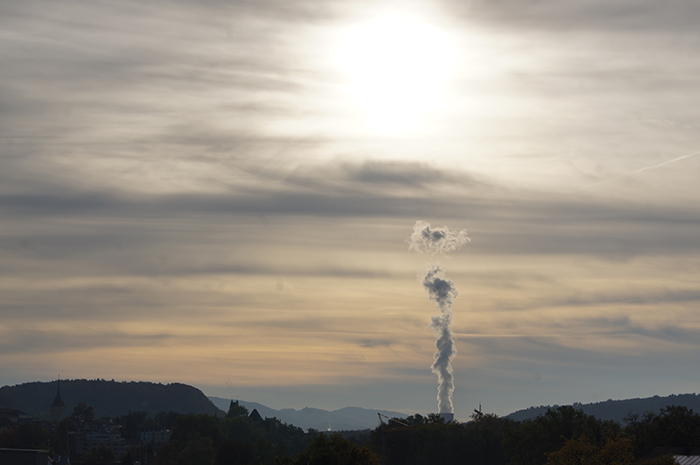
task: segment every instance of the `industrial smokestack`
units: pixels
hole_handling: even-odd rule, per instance
[[[450,422],[454,421],[454,413],[441,413],[438,415],[446,421],[444,422]]]
[[[450,362],[456,353],[455,342],[451,332],[452,310],[453,301],[457,297],[458,293],[452,280],[448,279],[439,264],[433,264],[422,278],[422,283],[429,295],[430,300],[434,301],[441,312],[431,317],[431,326],[434,330],[437,338],[432,371],[438,376],[438,394],[437,398],[440,415],[448,421],[452,421],[454,417],[454,411],[452,397],[454,390],[454,372]],[[445,253],[455,250],[470,241],[465,230],[459,231],[451,231],[445,225],[441,228],[431,228],[430,224],[422,221],[417,221],[414,227],[414,231],[408,241],[410,249],[422,253]]]

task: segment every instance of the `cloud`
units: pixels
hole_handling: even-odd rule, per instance
[[[52,186],[39,183],[33,193],[0,193],[0,207],[5,223],[17,225],[13,231],[0,238],[0,250],[19,252],[23,250],[59,257],[65,252],[114,248],[119,242],[138,249],[172,242],[172,246],[218,233],[208,226],[226,225],[233,216],[243,216],[248,221],[259,222],[262,214],[269,218],[334,218],[338,220],[356,220],[364,218],[409,219],[424,216],[458,220],[468,225],[472,236],[480,239],[469,253],[546,254],[596,254],[614,259],[644,255],[681,254],[694,250],[700,222],[700,212],[692,205],[651,205],[641,202],[613,198],[601,200],[594,197],[552,196],[512,190],[498,189],[472,197],[437,193],[426,187],[414,186],[412,194],[403,195],[388,188],[380,191],[363,191],[362,183],[348,184],[343,176],[335,178],[323,170],[307,172],[308,184],[304,186],[294,181],[235,188],[219,193],[200,193],[153,194],[103,189],[80,190],[56,183]],[[52,224],[50,229],[21,226],[40,219],[43,224]],[[188,228],[175,234],[171,226],[182,221],[190,222]],[[342,185],[346,188],[333,187],[336,180]],[[20,247],[23,242],[32,247]]]
[[[592,1],[581,0],[569,1],[564,3],[551,0],[505,0],[492,2],[476,0],[469,2],[452,2],[451,6],[456,10],[485,20],[506,23],[512,26],[543,27],[554,29],[607,31],[621,33],[637,30],[644,31],[651,29],[673,32],[684,29],[692,31],[693,23],[700,15],[700,7],[692,2],[677,0],[663,4],[649,0],[638,1],[634,0]]]
[[[699,7],[689,2],[481,1],[465,12],[460,1],[444,24],[458,42],[467,71],[454,81],[453,107],[436,119],[437,135],[391,139],[360,132],[341,103],[343,80],[324,61],[327,32],[371,13],[350,2],[204,1],[94,3],[32,1],[0,3],[0,27],[3,31],[0,82],[0,316],[3,379],[30,380],[68,365],[87,376],[155,376],[177,382],[183,374],[215,384],[245,371],[249,383],[265,384],[276,370],[274,382],[333,384],[366,376],[424,380],[426,390],[411,399],[432,401],[433,379],[427,366],[433,340],[424,318],[431,305],[415,287],[412,271],[422,259],[406,252],[404,241],[415,218],[467,227],[473,240],[468,259],[453,257],[449,275],[467,298],[457,301],[458,347],[461,373],[500,373],[508,381],[534,365],[546,380],[554,371],[583,385],[594,371],[574,372],[580,367],[604,366],[607,375],[629,366],[647,375],[696,353],[697,242],[700,232],[694,157],[680,158],[697,150],[698,115],[688,103],[697,96],[696,29]],[[459,378],[458,401],[474,404],[469,381]],[[543,401],[541,385],[526,397]],[[295,292],[277,291],[281,279]]]
[[[454,251],[471,241],[467,234],[466,230],[456,231],[450,231],[447,226],[432,228],[430,224],[423,221],[416,221],[413,233],[407,242],[409,243],[409,249],[421,253],[431,252],[432,253],[448,253]]]
[[[340,166],[348,180],[364,184],[369,184],[417,186],[417,187],[435,184],[449,184],[468,183],[469,179],[466,173],[460,175],[437,169],[425,163],[414,162],[384,161],[369,160],[362,163],[344,163]]]
[[[391,347],[392,344],[396,343],[396,341],[387,339],[371,339],[367,338],[365,339],[361,339],[357,340],[358,345],[362,347],[368,348],[383,347]]]
[[[136,334],[110,329],[102,328],[91,330],[82,325],[71,330],[60,329],[48,330],[21,328],[14,328],[13,332],[4,334],[0,347],[4,356],[19,356],[33,354],[45,354],[58,351],[63,352],[83,351],[94,349],[115,348],[124,348],[136,346],[153,346],[166,345],[176,340],[182,343],[184,339],[181,334],[161,332],[150,332],[142,334]]]
[[[492,187],[486,181],[463,170],[447,170],[425,163],[410,161],[391,161],[369,158],[362,161],[348,161],[342,158],[338,158],[329,162],[300,164],[273,169],[261,165],[248,167],[249,172],[262,180],[273,181],[288,189],[298,188],[303,192],[324,192],[329,195],[370,195],[396,197],[409,195],[416,196],[434,195],[447,188],[473,192],[488,191]]]

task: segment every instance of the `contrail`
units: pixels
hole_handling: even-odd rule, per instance
[[[700,152],[694,152],[696,153],[687,154],[677,158],[660,163],[660,164],[644,167],[634,171],[630,174],[636,174],[644,171],[661,167],[665,165],[673,163],[684,159],[689,158],[700,155]]]
[[[454,338],[451,331],[452,311],[453,302],[458,293],[453,281],[446,276],[440,265],[433,264],[422,278],[422,284],[428,293],[430,300],[435,301],[441,313],[431,316],[431,326],[434,330],[437,338],[432,370],[438,377],[438,403],[439,413],[454,413],[452,398],[454,390],[454,373],[451,362],[456,353]],[[430,252],[435,253],[446,253],[457,249],[470,241],[465,230],[457,231],[451,231],[445,225],[441,228],[431,228],[430,224],[422,221],[417,221],[414,227],[414,231],[408,241],[410,249],[422,253]]]
[[[686,159],[694,157],[700,155],[700,152],[694,152],[669,160],[653,165],[643,167],[633,171],[622,174],[606,179],[598,181],[596,184],[601,185],[599,184],[607,183],[623,178],[629,177],[645,171],[654,169]]]

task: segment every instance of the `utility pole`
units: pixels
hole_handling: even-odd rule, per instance
[[[380,425],[382,433],[382,456],[381,461],[382,465],[386,465],[385,454],[385,427],[388,426],[388,422],[394,422],[399,424],[403,426],[409,427],[413,426],[399,420],[389,417],[378,412],[379,422],[380,420]],[[384,423],[382,417],[387,418],[387,423]]]

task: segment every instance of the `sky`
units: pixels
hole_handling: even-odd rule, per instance
[[[700,183],[700,3],[684,0],[499,0],[353,1],[260,0],[91,1],[3,0],[0,9],[0,385],[78,378],[190,383],[210,395],[259,402],[274,408],[338,408],[354,406],[424,414],[437,411],[437,379],[430,369],[436,344],[430,317],[439,311],[421,285],[422,274],[439,264],[459,293],[453,304],[455,418],[466,421],[475,407],[501,416],[526,407],[697,392],[700,345]],[[471,242],[448,255],[416,254],[407,243],[417,220],[467,233]]]

